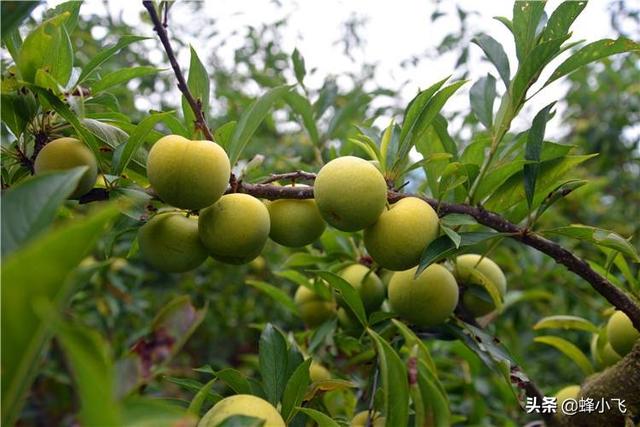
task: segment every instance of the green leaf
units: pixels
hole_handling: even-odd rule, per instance
[[[58,97],[51,92],[41,87],[34,85],[27,85],[33,92],[39,96],[44,97],[54,110],[69,123],[71,124],[81,140],[91,149],[98,160],[102,159],[98,144],[93,136],[81,123],[75,113],[72,112],[66,104],[61,101]]]
[[[97,94],[114,86],[127,82],[132,79],[155,74],[164,70],[151,66],[140,66],[138,67],[134,67],[117,70],[103,76],[91,85],[92,94]]]
[[[420,92],[410,102],[405,110],[399,142],[401,146],[413,132],[420,116],[431,98],[442,86],[449,78],[449,76]]]
[[[525,160],[532,163],[525,163],[523,169],[524,183],[525,193],[530,210],[533,202],[538,174],[540,169],[540,162],[542,147],[546,125],[551,108],[556,104],[553,101],[537,113],[533,120],[531,129],[529,130],[525,150]]]
[[[449,238],[454,244],[456,248],[456,249],[460,247],[461,241],[461,237],[457,232],[450,228],[446,226],[441,224],[440,227]]]
[[[212,388],[216,381],[215,378],[208,382],[199,390],[191,401],[187,410],[187,413],[194,415],[196,417],[200,417],[203,405],[208,397],[210,397],[210,392]]]
[[[536,216],[539,217],[551,206],[556,202],[562,198],[565,197],[575,190],[587,184],[587,180],[578,180],[576,179],[563,183],[550,192],[545,198],[538,209]]]
[[[386,420],[386,425],[391,426],[405,426],[408,424],[409,410],[407,402],[409,401],[409,387],[406,368],[403,361],[390,345],[379,335],[371,329],[367,329],[368,334],[370,335],[375,344],[378,357],[378,361],[380,369],[382,387],[384,391],[384,404]]]
[[[136,42],[148,39],[148,37],[126,35],[121,37],[115,45],[101,50],[83,67],[76,86],[79,86],[89,77],[105,62],[120,51],[120,50],[129,45]]]
[[[491,74],[487,74],[487,76],[480,79],[470,88],[470,102],[472,110],[478,119],[487,129],[491,129],[493,122],[493,108],[496,95],[496,80]]]
[[[86,118],[81,120],[82,125],[98,138],[103,141],[111,147],[116,147],[127,140],[129,136],[126,132],[115,126],[95,119]]]
[[[314,116],[313,109],[308,99],[294,91],[290,91],[284,95],[284,99],[289,105],[295,113],[301,117],[304,126],[313,144],[317,146],[319,143],[319,137]]]
[[[405,345],[410,349],[417,345],[418,347],[418,355],[420,360],[424,361],[429,371],[437,378],[436,374],[437,372],[436,366],[432,359],[429,349],[423,341],[404,323],[396,319],[392,319],[392,322],[403,337],[405,341]],[[444,393],[444,389],[440,384],[439,386]]]
[[[214,375],[232,389],[235,393],[240,394],[251,394],[251,386],[249,382],[245,376],[237,370],[230,368],[225,368],[214,373]]]
[[[596,227],[578,224],[575,224],[567,226],[541,231],[544,235],[561,235],[592,243],[593,244],[616,250],[628,256],[636,263],[640,263],[640,257],[634,246],[626,239],[614,232]]]
[[[534,338],[534,342],[547,344],[555,348],[560,351],[572,360],[581,370],[584,375],[590,375],[594,372],[593,367],[587,356],[574,344],[562,338],[554,336],[540,336]]]
[[[55,219],[58,209],[74,190],[87,167],[78,167],[70,170],[41,174],[21,182],[4,193],[2,198],[3,212],[1,216],[2,240],[2,254],[3,258],[43,232],[51,223]]]
[[[341,132],[355,121],[360,121],[358,114],[368,105],[372,98],[371,95],[363,93],[353,93],[348,99],[345,105],[336,112],[329,123],[326,134],[329,139],[333,138],[337,138],[341,136]],[[318,117],[321,115],[318,112]]]
[[[453,227],[465,225],[476,225],[477,221],[472,217],[465,214],[461,214],[453,213],[445,216],[440,219],[441,223],[449,227]]]
[[[318,427],[339,427],[341,426],[330,417],[322,412],[311,408],[297,407],[298,411],[303,413],[317,423]]]
[[[423,252],[415,276],[417,277],[430,265],[456,253],[459,249],[449,236],[444,235],[437,238],[428,245]],[[494,238],[505,236],[505,233],[485,232],[468,232],[466,233],[459,233],[461,239],[459,247],[471,246]]]
[[[333,288],[337,291],[347,305],[355,315],[361,325],[365,326],[367,325],[365,309],[359,294],[357,290],[349,283],[341,277],[331,272],[325,271],[316,271],[317,275],[323,279]]]
[[[482,49],[489,60],[496,68],[507,89],[510,83],[510,66],[508,58],[501,44],[489,35],[482,34],[472,39],[472,42],[478,45]]]
[[[545,86],[562,77],[571,73],[581,67],[585,65],[611,55],[627,52],[636,52],[640,51],[640,44],[631,40],[624,38],[620,38],[616,40],[610,39],[604,39],[593,42],[583,47],[559,65],[553,72],[544,85]]]
[[[210,84],[207,70],[200,60],[192,45],[190,48],[191,57],[187,85],[192,95],[201,106],[202,113],[206,119],[209,108]],[[185,123],[192,134],[195,130],[195,123],[196,117],[187,100],[182,96],[182,106]]]
[[[478,186],[475,195],[475,199],[481,201],[490,196],[503,184],[512,176],[522,170],[527,161],[523,160],[514,160],[496,167],[486,174]]]
[[[283,394],[281,415],[288,424],[296,413],[296,408],[301,404],[307,388],[310,384],[309,369],[312,359],[310,358],[300,364],[299,364],[289,379]]]
[[[543,16],[545,3],[544,1],[535,1],[528,0],[524,1],[515,1],[513,8],[513,24],[512,29],[515,41],[517,57],[520,62],[523,62],[529,53],[533,50],[536,45],[536,34],[540,21]]]
[[[263,292],[273,299],[290,312],[295,315],[298,315],[298,309],[293,300],[288,294],[281,289],[275,286],[270,284],[263,281],[251,280],[246,280],[247,284]]]
[[[434,422],[432,425],[435,427],[446,427],[452,425],[451,415],[447,398],[446,392],[435,383],[424,360],[418,360],[418,385],[421,392],[424,407],[430,409]]]
[[[1,20],[2,36],[2,40],[5,41],[5,37],[10,34],[13,30],[18,28],[22,21],[28,17],[33,9],[40,3],[36,1],[2,1],[0,4],[1,10],[0,14]]]
[[[581,317],[568,315],[555,315],[546,317],[538,321],[533,327],[534,330],[547,329],[557,329],[580,330],[597,333],[598,327],[589,321]]]
[[[196,309],[192,303],[190,296],[186,295],[182,295],[174,298],[159,310],[151,324],[152,332],[161,334],[172,339],[171,353],[163,361],[164,365],[179,351],[180,351],[188,339],[202,322],[209,307],[205,305],[202,309]]]
[[[270,90],[251,104],[247,111],[242,114],[239,121],[236,126],[228,146],[230,161],[232,167],[238,161],[244,149],[255,131],[266,116],[274,103],[282,97],[290,90],[290,86],[278,86]]]
[[[160,427],[195,426],[198,418],[186,412],[184,408],[172,403],[157,398],[143,397],[129,397],[123,403],[123,427]]]
[[[83,326],[63,322],[54,318],[46,319],[54,325],[55,333],[68,361],[68,365],[73,373],[80,402],[79,420],[85,425],[121,425],[119,402],[115,399],[113,361],[110,350],[104,338],[95,331]]]
[[[561,3],[553,12],[540,36],[540,41],[544,42],[545,41],[561,37],[567,35],[571,26],[575,20],[583,10],[587,4],[587,1],[567,1]]]
[[[77,25],[79,16],[79,12],[82,2],[74,0],[71,0],[58,5],[54,8],[48,11],[45,15],[47,19],[63,13],[68,12],[70,15],[64,24],[68,34],[72,34]]]
[[[223,420],[214,427],[269,427],[265,425],[265,420],[254,417],[243,415],[231,415]]]
[[[292,54],[292,60],[296,79],[300,85],[304,86],[303,80],[306,74],[306,70],[305,63],[304,59],[296,47]]]
[[[7,94],[3,93],[0,96],[1,101],[2,121],[17,139],[21,136],[27,125],[33,118],[37,112],[37,108],[35,100],[32,94],[28,92],[25,94],[18,92],[14,94]]]
[[[2,324],[2,366],[3,370],[2,389],[2,425],[11,425],[20,411],[22,401],[35,374],[35,369],[44,346],[50,336],[49,324],[43,322],[34,310],[34,303],[38,301],[50,301],[58,310],[66,306],[74,286],[78,284],[74,281],[65,280],[95,244],[109,221],[117,215],[118,211],[113,205],[84,218],[76,218],[71,222],[48,233],[7,257],[2,264],[1,310]],[[34,260],[38,260],[38,268],[33,268]]]
[[[170,112],[155,113],[143,119],[135,128],[131,133],[127,142],[121,145],[114,155],[112,162],[112,175],[121,175],[131,160],[143,143],[145,138],[153,129],[156,124],[173,113],[169,111]]]
[[[235,130],[237,123],[236,121],[230,121],[218,127],[214,132],[214,138],[217,143],[228,152],[230,142]]]
[[[66,12],[43,22],[26,37],[21,47],[16,63],[24,80],[33,83],[38,69],[45,69],[57,82],[63,86],[67,83],[71,74],[73,63],[73,52],[70,40],[64,24],[72,14]]]
[[[282,335],[270,322],[264,329],[260,337],[259,348],[259,361],[260,371],[266,394],[269,401],[274,405],[279,402],[285,387],[286,380],[287,360],[287,345],[285,339]]]

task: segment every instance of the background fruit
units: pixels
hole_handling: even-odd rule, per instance
[[[387,185],[382,175],[375,167],[365,160],[351,156],[335,158],[320,169],[314,184],[314,196],[321,214],[327,223],[342,231],[354,231],[361,230],[373,224],[382,212],[386,203]]]
[[[299,286],[294,296],[294,301],[298,308],[300,316],[304,323],[308,326],[313,328],[321,324],[335,315],[335,303],[332,301],[328,301],[323,299],[309,288],[303,286]]]
[[[361,264],[354,264],[345,268],[340,274],[341,277],[352,285],[358,291],[364,305],[366,312],[369,313],[379,309],[385,297],[385,288],[383,283],[375,273],[365,266]]]
[[[150,184],[164,202],[180,208],[195,210],[204,208],[216,202],[224,193],[228,185],[230,174],[230,164],[226,153],[219,145],[210,141],[192,141],[178,135],[169,135],[159,139],[151,148],[147,162],[147,171]]]
[[[367,426],[367,421],[369,412],[365,410],[366,411],[362,411],[355,415],[351,422],[350,427],[363,427]],[[372,415],[372,420],[373,422],[369,425],[373,427],[385,427],[386,422],[386,418],[382,416],[379,412],[374,412]]]
[[[481,275],[495,285],[502,297],[506,292],[506,279],[503,272],[497,264],[489,258],[476,254],[466,254],[457,257],[454,268],[454,273],[460,284],[468,285],[468,289],[463,296],[463,304],[468,311],[476,317],[483,316],[494,310],[495,306],[489,294],[482,285],[481,279],[476,276],[472,273],[475,269],[476,274]]]
[[[580,393],[581,386],[577,385],[572,385],[565,387],[556,393],[555,396],[557,400],[557,408],[561,409],[562,404],[565,400],[570,399],[577,399]]]
[[[93,187],[96,182],[97,174],[97,162],[95,157],[91,150],[84,145],[79,139],[64,137],[52,141],[45,145],[38,154],[34,163],[34,170],[36,174],[48,171],[63,170],[70,169],[81,166],[86,166],[89,168],[83,174],[70,198],[77,198],[85,194]]]
[[[269,215],[266,207],[257,199],[245,194],[235,193],[223,196],[220,200],[211,206],[201,211],[198,224],[200,238],[210,255],[220,261],[233,264],[241,264],[249,262],[258,256],[262,250],[267,240],[270,227]]]
[[[607,324],[607,334],[608,340],[612,347],[620,356],[624,356],[629,352],[640,337],[640,332],[634,328],[632,323],[626,314],[621,311],[616,311],[610,318]]]
[[[453,312],[458,302],[458,286],[454,277],[446,268],[438,264],[432,264],[423,271],[418,277],[414,278],[417,268],[395,273],[392,277],[389,286],[389,301],[393,310],[402,317],[418,326],[433,326],[444,322]]]
[[[253,395],[239,394],[222,399],[205,414],[198,424],[198,427],[215,427],[227,418],[234,415],[244,415],[258,418],[265,421],[264,425],[271,427],[285,427],[285,423],[278,411],[267,401]]]
[[[416,266],[425,247],[438,236],[439,228],[439,220],[437,214],[429,204],[417,197],[407,197],[393,204],[390,208],[383,211],[376,223],[364,230],[364,240],[367,251],[380,266],[389,270],[400,271]]]
[[[171,212],[157,214],[138,230],[138,243],[143,259],[156,269],[165,272],[183,272],[191,270],[202,264],[207,257],[207,253],[199,238],[198,231],[198,220],[193,217],[188,217],[180,213]]]
[[[309,244],[315,241],[321,236],[325,229],[326,225],[313,199],[302,200],[288,199],[280,199],[266,204],[270,215],[271,227],[269,236],[275,242],[288,247],[301,247]],[[303,185],[296,185],[296,187],[307,187]]]
[[[325,367],[318,363],[312,362],[309,368],[309,371],[311,382],[315,382],[324,381],[331,379],[331,374]]]

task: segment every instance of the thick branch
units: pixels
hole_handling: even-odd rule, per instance
[[[562,265],[585,280],[600,294],[615,307],[627,314],[636,328],[640,330],[640,306],[628,295],[605,278],[592,269],[589,264],[561,246],[541,236],[508,221],[497,213],[488,211],[481,207],[441,202],[424,197],[396,192],[389,192],[388,198],[391,203],[406,197],[420,197],[428,203],[442,216],[453,213],[464,214],[471,216],[479,223],[499,232],[509,233],[510,237],[538,250],[554,259],[557,263]],[[256,197],[272,200],[277,199],[304,199],[313,198],[313,187],[283,187],[271,185],[239,183],[237,191],[250,194]]]
[[[215,141],[212,134],[206,123],[200,102],[197,101],[190,92],[183,74],[178,63],[171,45],[169,39],[166,29],[159,17],[152,1],[145,0],[142,3],[147,10],[154,25],[154,29],[157,33],[166,52],[172,68],[178,81],[178,87],[184,96],[191,108],[195,116],[196,127],[202,131],[208,140]]]

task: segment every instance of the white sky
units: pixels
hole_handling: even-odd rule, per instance
[[[284,50],[290,52],[297,47],[305,58],[307,70],[316,68],[316,72],[304,81],[309,87],[319,87],[325,76],[329,74],[339,75],[348,71],[358,72],[363,62],[378,64],[376,79],[381,85],[393,89],[400,89],[397,95],[399,105],[405,105],[419,90],[450,74],[456,75],[454,67],[457,56],[446,54],[434,60],[424,59],[415,67],[400,68],[400,62],[437,45],[445,34],[458,25],[455,9],[457,3],[465,10],[475,10],[480,14],[468,17],[473,31],[485,31],[503,44],[510,59],[516,56],[509,31],[492,17],[503,16],[511,18],[513,3],[507,0],[481,1],[463,0],[442,2],[441,10],[448,13],[433,24],[428,20],[436,5],[426,0],[396,0],[392,2],[381,0],[282,0],[282,7],[265,0],[205,0],[204,14],[215,19],[220,33],[228,36],[228,42],[219,53],[225,60],[232,61],[234,49],[242,44],[243,29],[249,24],[255,25],[272,22],[289,15],[289,24],[282,33]],[[573,26],[574,40],[583,39],[590,41],[614,35],[609,25],[607,9],[608,0],[592,0]],[[109,1],[108,3],[87,0],[81,9],[81,15],[104,14],[107,6],[115,17],[121,12],[125,22],[139,29],[139,33],[155,36],[150,25],[141,26],[139,17],[143,8],[140,1]],[[364,52],[356,52],[356,63],[342,55],[341,48],[334,44],[342,35],[342,23],[354,13],[366,18],[367,22],[361,34],[365,41]],[[516,127],[524,125],[540,108],[559,97],[565,90],[561,82],[554,83],[534,98],[531,107],[523,112],[521,120],[515,123]],[[498,76],[490,64],[481,60],[483,52],[476,46],[472,46],[470,53],[470,79],[475,80],[490,71]],[[188,6],[178,2],[171,8],[170,21],[197,27],[201,22],[199,16],[193,16]],[[156,37],[146,42],[151,61],[167,67],[167,63]],[[175,34],[193,46],[204,59],[214,42]],[[468,109],[468,89],[472,86],[470,81],[447,108]],[[547,129],[551,136],[559,136],[562,132],[558,122],[551,122]],[[178,57],[184,71],[189,62],[187,49],[181,49]],[[152,98],[140,100],[139,108],[157,108]],[[547,12],[553,10],[561,1],[548,1]],[[103,36],[107,31],[97,28],[94,32],[94,36]],[[376,124],[384,126],[389,118],[384,118]],[[49,7],[61,2],[56,0],[48,2]],[[235,30],[242,30],[235,36],[229,36]],[[552,64],[547,74],[554,69]],[[512,63],[512,73],[516,66]],[[401,88],[405,81],[410,82]]]

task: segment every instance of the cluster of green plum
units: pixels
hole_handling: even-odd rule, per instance
[[[421,327],[431,327],[445,322],[452,314],[458,304],[459,296],[459,283],[465,286],[462,303],[467,312],[475,317],[485,316],[495,310],[495,305],[486,290],[483,281],[489,281],[499,292],[502,297],[506,291],[506,279],[500,267],[493,260],[478,254],[465,254],[457,257],[450,270],[443,264],[432,264],[416,277],[416,267],[401,271],[384,271],[381,278],[371,269],[361,264],[353,264],[340,271],[340,276],[357,290],[367,314],[380,310],[390,309],[408,322]],[[343,328],[347,330],[358,328],[353,314],[347,306],[339,307],[333,298],[323,298],[320,292],[314,292],[313,287],[300,286],[295,293],[294,300],[298,308],[300,316],[307,326],[316,327],[335,316]],[[388,297],[389,307],[382,303]]]

